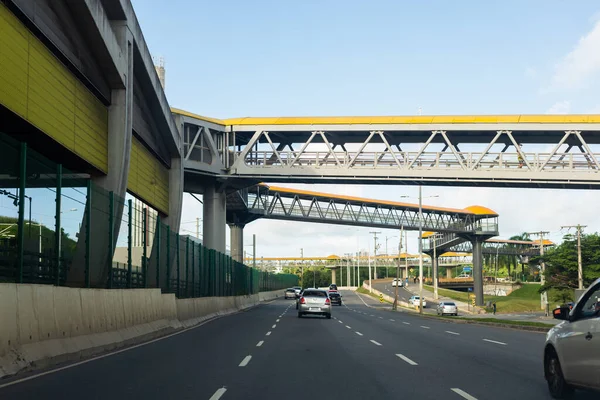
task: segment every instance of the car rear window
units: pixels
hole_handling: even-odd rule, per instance
[[[325,292],[321,291],[304,291],[304,297],[327,297],[327,295]]]
[[[293,289],[287,289],[286,292],[295,292],[295,290]]]
[[[444,305],[451,306],[455,306],[455,303],[453,302],[444,302]]]

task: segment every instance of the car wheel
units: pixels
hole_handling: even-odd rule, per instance
[[[326,318],[329,319],[331,319],[331,314],[326,314]]]
[[[565,381],[557,354],[553,349],[549,349],[546,353],[545,360],[545,372],[549,390],[552,397],[559,399],[569,398],[573,393],[573,388]]]

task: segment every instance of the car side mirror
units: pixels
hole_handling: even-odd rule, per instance
[[[564,320],[568,320],[569,319],[569,315],[570,309],[566,306],[562,306],[553,310],[553,315],[554,319]]]

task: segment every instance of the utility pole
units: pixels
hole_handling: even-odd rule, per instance
[[[577,241],[578,263],[578,289],[581,290],[583,289],[583,274],[582,267],[581,244],[581,235],[582,229],[587,227],[579,224],[575,226],[562,226],[561,229],[568,229],[575,228],[577,231]]]
[[[377,240],[377,235],[381,233],[382,232],[375,231],[371,231],[373,232],[368,232],[374,235],[374,258],[373,260],[374,264],[373,270],[374,268],[374,276],[376,280],[377,278],[376,260],[377,252],[377,247],[378,249]]]
[[[545,274],[544,276],[545,268],[545,262],[543,261],[544,251],[544,236],[550,233],[546,231],[541,231],[537,232],[532,232],[528,234],[540,237],[539,241],[540,245],[540,256],[542,257],[541,268],[540,275],[541,273],[541,278],[540,278],[542,286],[545,284]],[[549,312],[548,307],[547,291],[541,294],[541,309],[545,310],[546,315],[547,317]]]
[[[437,233],[434,233],[433,238],[433,253],[432,264],[431,266],[433,270],[433,274],[434,294],[434,299],[438,301],[438,272],[436,246],[436,239]]]

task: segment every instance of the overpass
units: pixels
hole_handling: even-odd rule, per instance
[[[306,117],[213,119],[170,107],[131,3],[127,0],[86,1],[48,0],[4,0],[0,5],[1,40],[0,53],[0,129],[3,148],[9,153],[2,161],[1,186],[16,207],[7,218],[19,228],[2,240],[10,256],[4,261],[18,282],[34,277],[74,286],[110,287],[113,280],[113,260],[119,247],[128,254],[123,275],[131,287],[136,262],[147,285],[173,290],[171,282],[193,286],[194,267],[184,265],[202,262],[205,257],[198,245],[179,237],[183,191],[203,194],[205,247],[217,252],[206,259],[215,260],[225,253],[225,227],[228,221],[227,196],[242,191],[264,181],[274,182],[399,184],[576,188],[598,188],[599,161],[592,148],[600,143],[600,115],[559,116],[537,115],[495,116]],[[475,243],[495,234],[498,226],[476,226],[485,220],[472,217],[478,212],[427,212],[426,216],[441,216],[428,227],[444,233],[455,246],[466,240]],[[388,204],[392,217],[370,213],[370,223],[414,226],[414,207]],[[287,207],[251,207],[269,218]],[[80,210],[71,232],[64,232],[69,210]],[[339,217],[334,210],[325,217],[360,220],[356,211]],[[51,230],[42,222],[43,217],[55,220]],[[364,200],[345,201],[354,210]],[[462,219],[463,229],[451,224]]]

